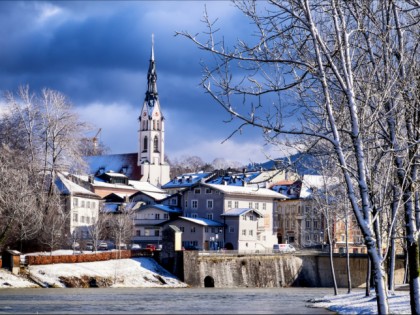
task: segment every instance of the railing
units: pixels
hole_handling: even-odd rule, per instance
[[[246,256],[259,255],[282,255],[293,254],[296,252],[283,252],[273,251],[273,249],[269,249],[249,250],[228,250],[220,249],[220,250],[198,251],[199,256],[210,256],[208,255],[215,256],[238,256],[242,255]]]

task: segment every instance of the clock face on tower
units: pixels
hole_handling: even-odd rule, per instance
[[[159,113],[157,112],[155,112],[155,116],[158,117],[159,117]]]
[[[143,114],[143,117],[146,117],[147,113],[145,111]]]

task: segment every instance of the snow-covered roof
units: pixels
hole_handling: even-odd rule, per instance
[[[147,205],[142,207],[138,209],[140,211],[148,209],[153,208],[169,213],[175,213],[179,214],[183,211],[179,208],[161,204],[155,204],[153,205]]]
[[[284,195],[269,189],[265,188],[248,187],[248,186],[243,187],[243,186],[222,185],[208,184],[204,184],[204,185],[216,190],[222,191],[223,193],[233,195],[248,195],[264,197],[283,199],[288,199],[288,197]]]
[[[119,203],[104,203],[102,208],[102,212],[108,213],[117,212],[118,209],[121,204]]]
[[[251,212],[255,212],[258,216],[263,217],[263,215],[258,211],[252,208],[235,208],[228,210],[220,215],[223,216],[239,216],[247,213],[253,211]]]
[[[93,198],[100,199],[100,196],[75,183],[68,179],[62,174],[58,173],[55,182],[55,184],[60,193],[66,195],[81,195],[88,196]]]
[[[137,190],[142,193],[158,201],[162,200],[170,196],[168,194],[163,190],[159,188],[148,182],[145,182],[130,180],[129,183],[131,185]]]
[[[181,188],[189,187],[199,182],[203,179],[205,179],[212,175],[214,173],[208,172],[199,172],[197,173],[188,173],[180,175],[176,177],[169,182],[163,185],[162,184],[162,189],[166,189]]]
[[[191,222],[199,225],[206,226],[222,227],[223,225],[223,223],[204,218],[197,218],[185,217],[181,216],[177,218],[179,219]]]
[[[141,171],[139,166],[137,165],[138,153],[129,153],[125,154],[116,154],[95,156],[91,156],[83,157],[89,167],[89,174],[97,175],[100,170],[104,172],[114,171],[115,172],[125,174],[128,178],[133,180],[137,180],[141,178]]]
[[[300,198],[307,198],[311,196],[313,191],[313,188],[322,189],[326,186],[334,186],[338,184],[340,180],[336,177],[327,177],[319,175],[304,175],[302,181],[302,187],[300,193]]]

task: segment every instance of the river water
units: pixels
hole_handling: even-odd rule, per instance
[[[165,314],[313,314],[334,314],[330,311],[320,308],[308,308],[308,299],[317,298],[334,293],[331,288],[192,288],[101,288],[79,289],[70,288],[62,289],[54,288],[50,289],[32,288],[30,289],[0,289],[0,314],[18,313],[45,314],[49,313],[74,314],[105,314],[109,313],[120,314],[146,313]]]

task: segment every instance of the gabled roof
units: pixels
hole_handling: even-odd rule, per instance
[[[132,197],[133,197],[138,194],[144,194],[157,201],[160,201],[169,197],[169,194],[168,194],[163,190],[153,185],[148,182],[133,181],[129,181],[129,184],[133,186],[136,190],[140,190],[139,191],[131,196]]]
[[[138,153],[129,153],[125,154],[119,154],[105,155],[91,156],[83,157],[89,168],[89,174],[97,175],[101,172],[107,172],[111,171],[124,174],[131,180],[139,180],[141,177],[141,170],[137,163],[138,157]]]
[[[262,213],[252,208],[233,208],[220,215],[223,216],[239,216],[245,214],[249,212],[253,212],[257,214],[259,217],[263,217]]]
[[[146,210],[152,208],[160,210],[168,213],[172,213],[181,214],[182,212],[183,211],[179,208],[166,205],[159,204],[156,204],[152,205],[145,205],[138,209],[138,211],[141,211]]]
[[[177,176],[169,182],[163,185],[162,189],[186,188],[195,185],[203,180],[214,174],[211,172],[200,172],[196,173],[188,173]]]
[[[81,196],[90,197],[96,199],[102,199],[98,195],[90,191],[66,178],[63,174],[58,173],[55,182],[55,184],[60,193],[64,195]]]
[[[197,225],[215,227],[223,227],[224,225],[224,224],[219,222],[204,218],[197,218],[185,217],[181,216],[176,219],[178,220],[182,220],[197,224]]]
[[[282,199],[288,199],[288,197],[284,195],[269,189],[265,188],[250,187],[246,186],[245,187],[241,186],[222,185],[208,184],[203,184],[203,185],[222,192],[228,195],[249,195],[256,196],[273,198]]]

